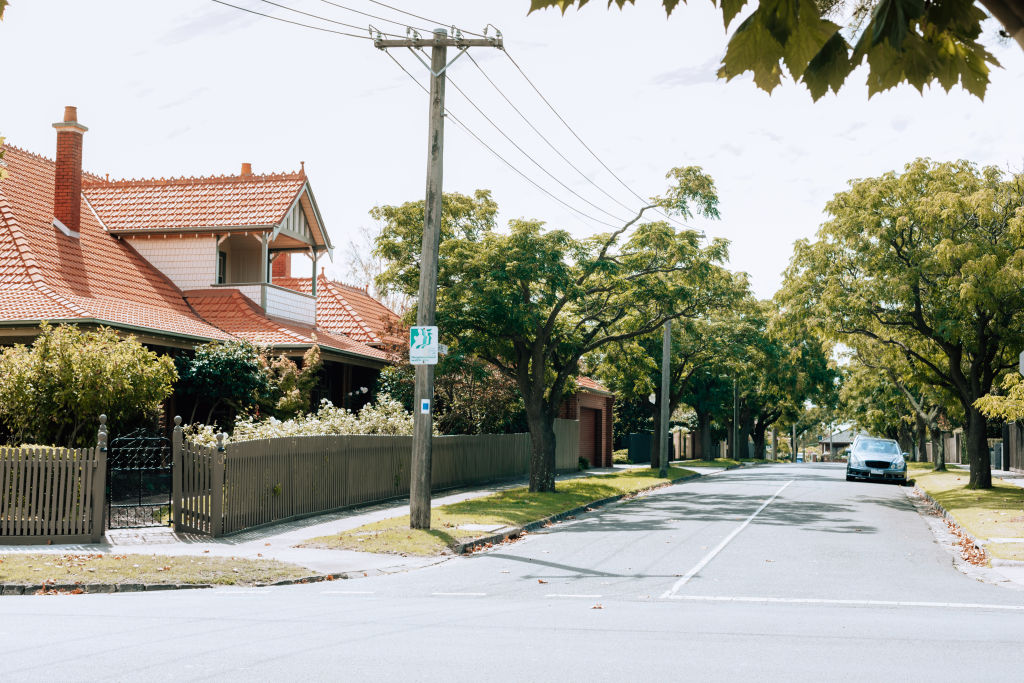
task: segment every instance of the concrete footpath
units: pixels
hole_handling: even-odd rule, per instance
[[[405,499],[272,524],[218,538],[192,534],[176,533],[165,527],[108,531],[104,542],[95,544],[76,544],[0,546],[0,553],[44,553],[65,554],[82,553],[166,555],[171,556],[215,556],[277,560],[308,568],[318,573],[356,575],[363,573],[369,576],[401,572],[438,563],[449,559],[452,555],[425,557],[294,547],[311,538],[334,534],[370,523],[409,514],[409,500]],[[432,508],[488,495],[497,491],[523,486],[529,481],[525,478],[477,489],[467,489],[435,495],[432,500]],[[647,465],[621,465],[610,468],[593,469],[559,476],[558,481],[614,472]],[[704,475],[723,470],[719,468],[694,468]]]

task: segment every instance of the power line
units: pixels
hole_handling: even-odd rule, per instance
[[[603,221],[588,214],[569,204],[540,185],[506,159],[483,140],[465,124],[452,113],[446,106],[445,111],[448,118],[485,148],[493,155],[529,183],[549,197],[574,212],[593,222],[612,228],[617,228],[621,226]],[[418,81],[414,75],[405,68],[389,51],[385,50],[385,54],[423,90],[429,95],[429,90]]]
[[[583,178],[603,194],[624,209],[632,213],[635,209],[623,203],[599,185],[562,153],[529,119],[512,101],[492,79],[473,57],[467,52],[468,57],[484,77],[510,106],[522,119],[554,152]]]
[[[369,0],[369,2],[418,19],[441,26],[454,26],[447,22],[441,22],[419,15],[412,13],[376,0]],[[462,30],[462,32],[470,35],[474,35],[482,37],[487,37],[483,34],[466,30]]]
[[[579,142],[610,175],[618,181],[621,185],[638,199],[646,204],[650,201],[638,194],[610,168],[576,132],[572,127],[561,115],[528,76],[525,72],[508,52],[507,50],[503,50],[507,57],[535,92],[561,122]],[[659,208],[655,210],[669,220],[677,224],[692,230],[697,230],[669,215]]]
[[[319,0],[324,3],[351,12],[374,19],[401,26],[412,28],[422,32],[429,33],[431,29],[415,26],[362,11],[357,9],[351,8],[329,0]]]
[[[211,1],[237,10],[249,13],[281,22],[302,27],[333,34],[362,39],[370,40],[372,38],[368,35],[362,35],[349,33],[318,26],[307,24],[286,19],[229,3],[222,0],[213,0]]]
[[[475,110],[511,144],[545,174],[566,190],[588,205],[616,221],[625,222],[625,220],[605,210],[582,196],[566,184],[537,161],[496,124],[454,81],[449,73],[447,77],[448,82],[460,93]]]
[[[278,7],[285,10],[337,25],[358,30],[368,30],[368,28],[339,21],[290,7],[271,0],[259,0],[267,4]],[[403,37],[399,34],[383,33],[381,34],[395,37]]]

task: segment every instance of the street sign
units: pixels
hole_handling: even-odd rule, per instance
[[[411,364],[437,365],[438,360],[438,326],[412,326],[410,330],[409,359]]]
[[[430,399],[421,399],[420,412],[423,414],[430,414]]]
[[[1024,374],[1024,352],[1023,350],[1020,354],[1019,359],[1019,371],[1023,376]]]

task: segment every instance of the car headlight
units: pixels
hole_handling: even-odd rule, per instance
[[[897,469],[901,470],[906,468],[906,464],[904,460],[898,459],[891,463],[890,469]]]
[[[852,467],[864,467],[864,460],[862,457],[851,455],[849,458],[849,465]]]

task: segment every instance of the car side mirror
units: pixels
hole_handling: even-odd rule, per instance
[[[907,452],[903,452],[902,454],[902,458],[905,460],[907,460],[909,458],[909,454]]]

